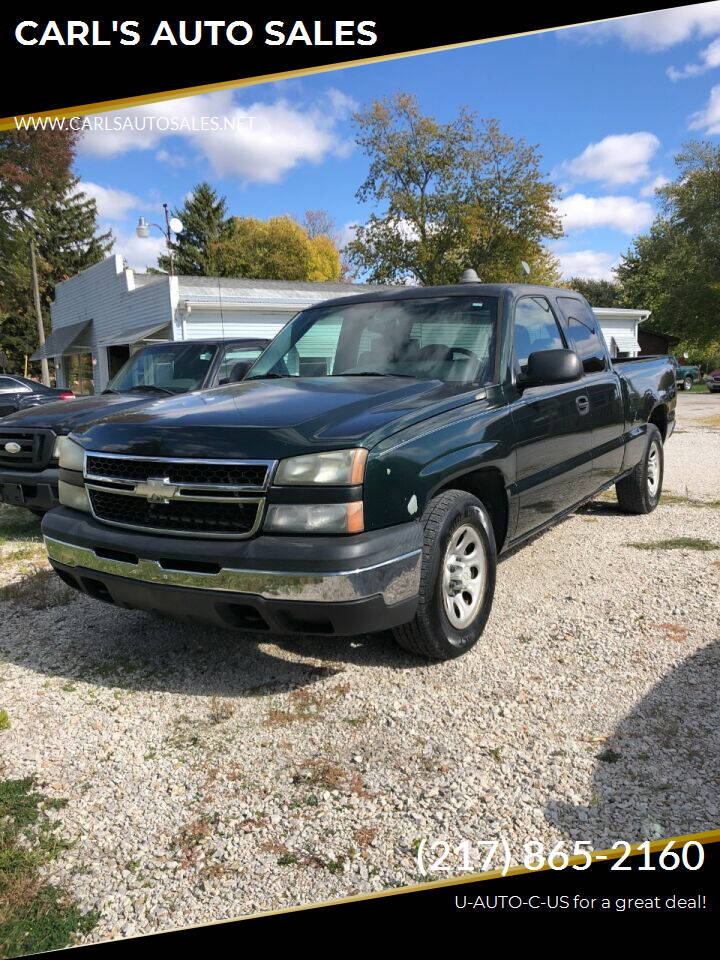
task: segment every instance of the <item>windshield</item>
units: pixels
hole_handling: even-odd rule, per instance
[[[497,298],[452,296],[380,301],[312,308],[299,314],[282,330],[256,363],[247,379],[267,377],[314,377],[374,375],[407,377],[465,383],[483,383],[493,380],[496,334]]]
[[[182,393],[198,388],[203,384],[215,354],[216,345],[193,341],[164,343],[146,347],[131,356],[110,382],[107,389],[116,392],[128,392],[144,388],[148,390],[175,394]]]

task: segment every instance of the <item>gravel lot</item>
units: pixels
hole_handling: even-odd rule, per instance
[[[639,518],[620,515],[613,498],[595,503],[501,564],[494,610],[481,645],[457,662],[428,666],[409,659],[384,634],[344,641],[308,638],[262,641],[114,608],[74,595],[46,572],[34,522],[6,508],[0,515],[0,533],[20,529],[0,547],[0,706],[7,710],[11,727],[0,732],[0,777],[36,776],[43,792],[69,801],[57,814],[73,846],[45,870],[47,878],[64,886],[83,907],[101,913],[92,940],[239,915],[414,882],[419,878],[413,849],[421,836],[455,843],[506,837],[518,861],[526,841],[590,840],[596,846],[720,827],[720,601],[720,550],[632,546],[688,537],[720,545],[720,397],[689,395],[680,397],[679,429],[666,449],[666,497],[655,514]]]

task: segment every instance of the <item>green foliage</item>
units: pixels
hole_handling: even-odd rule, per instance
[[[521,260],[528,261],[538,282],[554,282],[558,279],[557,264],[543,246],[544,239],[561,236],[562,230],[554,205],[557,195],[555,187],[541,174],[538,149],[503,133],[495,120],[479,120],[464,107],[452,121],[444,123],[421,113],[415,96],[401,92],[388,99],[377,101],[354,115],[358,143],[371,161],[368,175],[356,193],[360,203],[372,202],[381,212],[373,212],[347,247],[351,264],[377,283],[415,281],[425,285],[457,282],[464,267],[473,266],[484,281],[522,280]]]
[[[249,217],[231,217],[222,239],[211,247],[210,263],[212,275],[281,280],[312,281],[339,281],[341,270],[339,254],[331,238],[324,234],[311,238],[298,222],[287,216],[279,216],[265,221]]]
[[[62,948],[71,944],[75,934],[89,932],[97,924],[97,915],[93,913],[83,914],[59,887],[42,882],[38,868],[59,855],[68,845],[56,835],[56,823],[48,817],[46,811],[64,806],[64,801],[50,800],[36,791],[33,777],[0,781],[0,956],[9,957]]]
[[[653,311],[646,326],[652,329],[679,336],[683,342],[680,352],[686,349],[694,356],[696,350],[705,351],[718,341],[718,319],[720,315],[720,171],[720,145],[695,141],[687,144],[675,158],[678,169],[677,179],[658,191],[661,209],[648,233],[638,236],[620,264],[617,275],[624,288],[627,300]]]
[[[95,201],[78,190],[78,179],[69,172],[74,153],[75,139],[71,132],[33,131],[0,133],[0,348],[7,357],[11,371],[22,372],[25,355],[31,354],[38,345],[37,323],[32,293],[30,262],[30,240],[36,241],[41,305],[46,334],[50,328],[49,305],[54,296],[54,285],[105,257],[112,246],[112,233],[97,234],[97,213]]]
[[[174,257],[174,269],[176,274],[197,276],[212,275],[213,260],[211,254],[211,248],[221,240],[227,231],[226,212],[226,197],[219,196],[209,183],[203,182],[193,188],[191,196],[187,198],[183,206],[174,210],[172,215],[181,219],[184,228],[181,234],[170,244]],[[167,273],[170,269],[170,256],[162,256],[158,258],[158,266]]]
[[[592,307],[609,307],[614,308],[629,307],[633,305],[628,303],[624,288],[617,282],[606,280],[600,280],[572,277],[563,285],[582,294]]]

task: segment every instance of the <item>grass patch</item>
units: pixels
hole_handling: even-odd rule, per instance
[[[56,835],[56,824],[46,812],[64,806],[64,801],[50,800],[35,790],[34,777],[0,781],[0,956],[9,957],[62,948],[72,944],[76,934],[90,932],[99,920],[95,912],[83,914],[63,890],[54,885],[43,883],[39,875],[39,868],[59,855],[69,845]]]
[[[4,710],[0,710],[0,731],[3,731],[9,729],[11,725],[7,711],[3,709]]]
[[[670,491],[663,491],[660,503],[663,505],[670,505],[689,506],[699,508],[720,509],[720,500],[701,500],[685,495],[677,494]]]
[[[689,537],[678,537],[658,541],[642,543],[637,542],[631,543],[625,545],[642,550],[675,550],[673,549],[708,551],[714,551],[720,549],[720,545],[706,539]]]
[[[12,602],[25,608],[40,611],[71,603],[77,596],[76,591],[64,584],[52,569],[40,569],[29,576],[9,584],[0,589],[0,600]]]
[[[0,545],[15,540],[32,541],[41,542],[40,523],[40,518],[24,509],[0,505]]]
[[[704,426],[706,427],[720,429],[720,414],[714,414],[716,415],[709,416],[696,421],[694,425],[699,426]]]

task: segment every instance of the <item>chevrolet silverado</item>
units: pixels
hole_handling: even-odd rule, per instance
[[[595,317],[583,296],[568,289],[467,282],[444,287],[402,289],[332,300],[301,312],[278,334],[240,383],[126,410],[74,431],[60,450],[60,507],[47,513],[41,526],[52,565],[65,582],[97,599],[121,606],[197,618],[222,626],[271,633],[349,635],[391,628],[402,647],[428,659],[447,659],[467,652],[483,633],[493,599],[498,556],[519,546],[613,484],[621,507],[634,514],[654,511],[662,491],[664,446],[675,425],[676,389],[674,362],[668,356],[612,361]]]

